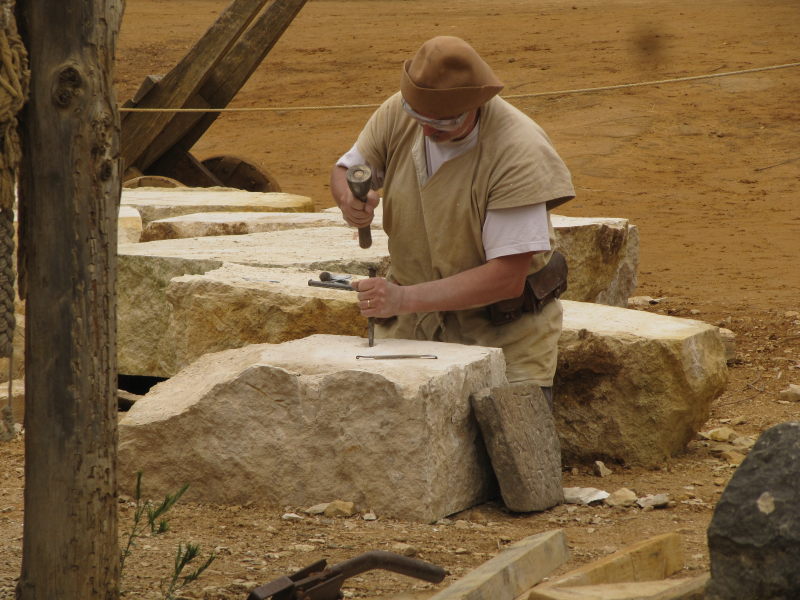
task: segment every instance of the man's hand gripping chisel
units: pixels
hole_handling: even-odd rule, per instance
[[[351,191],[356,198],[366,204],[367,200],[367,196],[372,186],[372,175],[371,168],[367,165],[355,165],[347,169],[346,176],[346,180]],[[364,249],[370,248],[372,243],[371,232],[371,226],[368,225],[363,227],[359,228],[359,246]],[[374,347],[374,317],[368,317],[368,343],[369,347]],[[369,267],[369,277],[375,277],[378,271],[373,267]]]

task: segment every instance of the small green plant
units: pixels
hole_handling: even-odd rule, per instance
[[[169,531],[169,523],[163,516],[173,507],[188,488],[188,484],[183,485],[175,494],[167,494],[162,502],[157,505],[148,500],[142,500],[141,488],[142,472],[137,472],[134,494],[135,505],[132,528],[128,533],[125,546],[120,553],[120,575],[126,560],[132,553],[136,540],[140,537],[149,529],[150,535],[157,535]],[[185,545],[179,543],[170,580],[162,582],[162,588],[165,600],[175,600],[177,594],[183,587],[199,578],[215,559],[216,555],[212,552],[205,562],[187,575],[183,575],[184,569],[200,555],[200,545],[189,543]]]
[[[121,552],[120,559],[120,571],[124,568],[125,561],[132,552],[136,539],[142,536],[148,527],[151,534],[157,535],[169,531],[169,524],[167,520],[162,518],[175,504],[188,488],[189,484],[185,484],[176,494],[167,494],[161,504],[156,506],[148,500],[142,502],[141,488],[142,472],[138,471],[134,493],[135,508],[131,531],[127,535],[127,541],[125,547]]]
[[[199,544],[186,543],[185,549],[182,544],[179,544],[175,559],[173,573],[171,579],[167,585],[162,588],[165,595],[165,600],[174,600],[178,592],[186,585],[199,578],[200,576],[209,566],[215,560],[216,555],[212,552],[205,562],[189,574],[182,576],[183,571],[189,563],[199,556],[200,550]]]

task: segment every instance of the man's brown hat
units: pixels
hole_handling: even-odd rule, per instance
[[[454,117],[480,106],[494,96],[503,88],[503,84],[488,65],[467,42],[459,38],[450,36],[439,36],[431,39],[423,44],[412,59],[405,61],[400,86],[403,98],[416,112],[435,118],[443,118]]]

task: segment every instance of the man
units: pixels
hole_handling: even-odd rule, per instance
[[[368,278],[355,283],[362,315],[380,318],[376,326],[376,336],[431,340],[503,348],[509,382],[530,382],[540,386],[552,407],[552,386],[562,314],[559,301],[551,296],[532,312],[523,312],[510,322],[492,323],[487,307],[511,299],[523,300],[527,277],[539,271],[550,261],[552,230],[547,209],[575,197],[569,173],[539,125],[496,95],[504,85],[470,45],[458,38],[445,36],[429,39],[403,67],[400,92],[391,97],[372,115],[352,149],[338,161],[331,175],[331,192],[349,225],[362,228],[371,222],[379,199],[376,189],[383,189],[383,227],[389,238],[391,268],[386,278]],[[353,197],[344,178],[348,166],[366,162],[373,170],[373,188],[366,204]]]

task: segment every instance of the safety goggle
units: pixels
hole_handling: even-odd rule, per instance
[[[403,110],[413,118],[422,124],[427,125],[437,130],[450,132],[459,129],[464,123],[468,113],[464,113],[454,118],[442,119],[437,119],[423,116],[412,109],[408,103],[403,98],[402,103]]]

